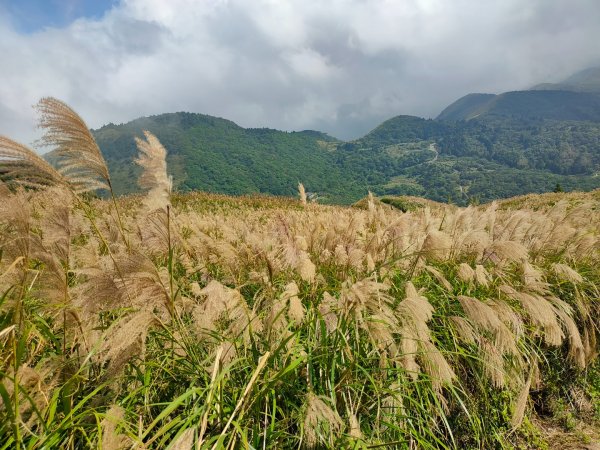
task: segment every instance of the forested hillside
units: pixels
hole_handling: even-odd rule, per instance
[[[537,119],[517,119],[494,116],[484,120],[456,121],[427,120],[409,116],[399,116],[385,122],[363,138],[353,142],[339,145],[338,163],[363,179],[378,193],[390,195],[418,195],[441,201],[450,200],[460,204],[472,201],[484,201],[532,192],[552,191],[558,185],[567,190],[589,190],[600,186],[600,123],[585,121],[557,121]]]
[[[302,181],[312,190],[324,193],[328,202],[347,203],[362,195],[364,190],[356,186],[353,179],[347,176],[334,162],[330,146],[336,141],[326,134],[312,131],[293,132],[289,133],[270,129],[245,129],[230,121],[205,115],[188,113],[174,113],[139,119],[123,125],[107,125],[93,133],[107,160],[115,181],[116,190],[120,193],[134,192],[138,189],[134,181],[138,170],[133,163],[135,148],[134,136],[139,136],[146,128],[158,137],[169,152],[168,161],[175,188],[182,191],[199,190],[231,194],[266,193],[277,195],[294,195],[298,182]]]
[[[508,92],[494,96],[483,94],[471,94],[458,100],[443,110],[437,119],[452,120],[466,120],[488,116],[497,116],[524,119],[578,120],[600,121],[600,95],[593,93],[589,93],[555,90],[529,90],[523,91]]]
[[[137,186],[132,181],[138,175],[133,160],[135,150],[134,138],[146,129],[158,136],[169,152],[168,161],[175,188],[180,191],[199,190],[229,194],[266,193],[285,196],[294,195],[297,183],[301,182],[323,202],[349,204],[364,196],[369,190],[382,195],[417,195],[440,201],[451,201],[461,205],[534,192],[547,192],[558,188],[566,190],[588,190],[600,187],[600,95],[593,90],[596,71],[578,73],[561,84],[544,86],[571,90],[545,90],[541,85],[534,90],[510,92],[499,95],[487,94],[470,94],[449,105],[435,120],[403,115],[389,119],[360,139],[346,143],[318,131],[285,132],[271,129],[245,129],[230,121],[206,115],[181,112],[142,118],[120,125],[109,124],[93,132],[113,174],[116,191],[121,194],[137,191]]]

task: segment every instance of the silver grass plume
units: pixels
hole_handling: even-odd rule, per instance
[[[405,324],[410,324],[416,334],[416,338],[419,340],[429,336],[429,330],[426,324],[432,318],[434,309],[425,296],[421,295],[411,281],[406,283],[405,292],[406,292],[405,299],[398,304],[397,309],[398,314]]]
[[[482,354],[482,358],[483,372],[490,380],[495,387],[500,388],[505,387],[507,374],[504,368],[504,361],[503,356],[499,348],[483,336],[480,339],[479,347]]]
[[[171,444],[170,449],[175,450],[189,450],[194,448],[194,442],[195,428],[193,427],[187,429],[176,438]]]
[[[557,315],[560,319],[569,341],[569,345],[568,358],[581,368],[585,368],[587,364],[584,344],[576,322],[572,317],[573,312],[571,306],[562,300],[550,296],[549,300],[552,301],[554,307]]]
[[[428,265],[423,266],[427,272],[428,271],[438,282],[446,291],[451,292],[453,291],[453,287],[447,279],[446,279],[442,273],[433,267]]]
[[[6,185],[1,179],[0,182],[0,201],[11,196],[11,193],[9,189]]]
[[[288,308],[288,314],[289,318],[295,322],[296,324],[300,324],[303,320],[305,315],[305,310],[302,302],[299,297],[299,289],[296,283],[292,281],[285,286],[285,290],[282,295],[284,299],[288,299],[289,303]]]
[[[503,285],[499,289],[509,297],[520,303],[534,325],[539,328],[543,335],[546,344],[550,346],[557,346],[561,345],[565,336],[558,321],[556,308],[544,297],[534,292],[530,293],[517,291],[512,287]]]
[[[303,280],[311,283],[315,280],[316,272],[316,266],[311,260],[307,251],[302,249],[299,245],[299,241],[295,239],[292,239],[288,236],[283,236],[287,238],[283,244],[282,253],[283,259],[287,265],[295,269]]]
[[[330,333],[336,330],[338,325],[339,320],[337,312],[340,307],[339,303],[337,299],[327,292],[324,292],[322,300],[318,308],[319,312],[323,319],[326,327],[326,331]]]
[[[167,152],[158,139],[153,134],[148,131],[144,131],[145,140],[137,137],[135,139],[139,152],[138,158],[135,161],[143,170],[138,182],[141,188],[148,189],[148,193],[143,202],[149,211],[153,211],[159,209],[165,210],[170,204],[170,196],[172,188],[172,179],[167,173],[167,165],[166,160]]]
[[[304,185],[303,184],[299,182],[298,185],[298,190],[300,201],[303,206],[306,206],[307,204],[307,197]]]
[[[412,378],[416,379],[421,369],[415,358],[419,357],[424,371],[430,376],[433,388],[437,391],[445,384],[449,384],[456,376],[454,372],[443,355],[431,341],[431,335],[427,323],[432,318],[434,309],[427,299],[417,291],[413,283],[408,281],[405,288],[406,296],[397,307],[397,312],[402,324],[400,331],[402,335],[401,348],[402,353],[401,360],[402,366]]]
[[[491,280],[491,276],[488,271],[487,271],[483,265],[477,264],[475,270],[475,280],[477,284],[481,286],[488,287]]]
[[[421,250],[424,255],[429,259],[442,261],[448,258],[452,249],[453,241],[451,237],[447,233],[437,230],[432,230],[427,235],[423,243]]]
[[[375,202],[374,197],[371,191],[368,191],[367,203],[369,214],[370,219],[372,219],[374,215],[375,211]]]
[[[256,332],[262,331],[261,323],[257,319],[256,314],[249,307],[244,298],[238,290],[227,287],[215,280],[211,280],[207,286],[200,291],[201,295],[205,297],[204,302],[194,310],[193,315],[195,322],[195,326],[199,334],[203,337],[209,337],[212,331],[218,330],[223,323],[223,318],[230,323],[223,331],[232,338],[242,337],[248,343],[250,336],[250,329]]]
[[[470,344],[476,344],[480,337],[469,320],[463,317],[457,316],[449,316],[449,320],[451,324],[453,329],[456,333],[465,343]]]
[[[40,362],[38,367],[33,367],[23,364],[19,366],[16,372],[11,368],[3,378],[2,382],[10,399],[18,395],[19,418],[26,427],[30,428],[37,422],[38,418],[36,411],[43,411],[47,409],[49,405],[48,393],[52,393],[57,383],[56,376],[51,376],[57,372],[54,366],[47,360],[44,362]],[[3,402],[0,407],[0,411],[4,412],[7,405]]]
[[[457,277],[461,280],[467,283],[471,283],[475,278],[475,272],[470,265],[469,265],[465,263],[461,263],[458,268],[457,273]]]
[[[507,325],[514,335],[517,340],[525,334],[525,326],[524,319],[521,312],[514,309],[508,302],[498,299],[489,302],[489,306],[494,310],[500,320]]]
[[[17,142],[5,136],[0,136],[0,179],[11,184],[17,184],[29,188],[42,188],[51,185],[62,184],[66,184],[66,180],[54,167],[28,147]]]
[[[487,248],[484,254],[484,258],[490,260],[495,263],[506,260],[516,262],[528,260],[528,251],[521,243],[514,241],[497,241]]]
[[[518,429],[521,425],[523,421],[524,417],[530,390],[535,369],[536,368],[532,367],[529,374],[527,379],[518,394],[516,401],[513,406],[513,410],[511,420],[511,424],[514,430]]]
[[[104,418],[100,424],[102,431],[102,443],[101,448],[104,450],[119,450],[128,447],[131,443],[130,439],[125,434],[121,433],[118,429],[119,424],[123,423],[125,418],[125,410],[121,407],[117,405],[113,405],[106,413]]]
[[[552,269],[555,274],[560,280],[570,282],[574,284],[578,284],[584,282],[583,277],[576,271],[567,265],[558,263],[552,265]]]
[[[347,279],[343,284],[340,294],[340,302],[345,314],[355,320],[358,325],[368,333],[372,341],[381,349],[395,353],[393,334],[398,328],[397,319],[392,308],[392,299],[388,293],[389,287],[386,283],[377,282],[374,278],[367,278],[351,284]]]
[[[517,350],[515,342],[515,337],[508,327],[500,320],[496,311],[489,305],[476,298],[460,295],[459,294],[458,299],[468,319],[477,327],[488,332],[494,336],[494,346],[499,349],[502,353],[508,353],[517,354]]]
[[[531,265],[528,261],[524,261],[522,265],[523,275],[523,281],[524,285],[528,290],[543,293],[547,290],[549,286],[544,280],[544,276],[542,271]]]
[[[349,417],[349,432],[348,434],[352,437],[356,439],[362,439],[363,435],[360,428],[360,423],[356,415],[357,414],[350,414]]]
[[[100,358],[102,362],[109,361],[107,372],[113,376],[120,373],[131,358],[141,355],[145,352],[145,343],[147,334],[150,328],[158,322],[157,317],[150,311],[141,310],[134,313],[118,322],[108,337],[102,344]]]
[[[317,447],[319,443],[332,445],[336,438],[340,433],[344,425],[338,413],[321,398],[313,393],[308,393],[306,400],[306,410],[304,420],[304,432],[306,440],[306,447],[311,448]]]
[[[56,158],[60,173],[68,180],[75,192],[85,192],[100,189],[106,189],[112,192],[112,187],[106,162],[92,134],[82,118],[65,103],[52,97],[41,98],[36,107],[40,114],[39,127],[46,131],[41,140],[41,145],[55,147],[53,153]]]

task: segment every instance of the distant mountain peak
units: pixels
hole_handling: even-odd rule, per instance
[[[583,120],[600,121],[600,67],[590,67],[575,73],[559,83],[544,83],[536,85],[527,90],[506,92],[498,95],[479,93],[470,93],[460,98],[448,106],[438,115],[437,120],[470,120],[476,118],[495,115],[510,117],[563,120]]]
[[[488,108],[492,101],[497,97],[495,94],[471,93],[462,97],[444,109],[436,119],[443,120],[468,120],[478,116]]]
[[[557,90],[594,93],[600,93],[600,66],[596,67],[590,67],[575,73],[559,83],[544,83],[533,86],[530,90]]]

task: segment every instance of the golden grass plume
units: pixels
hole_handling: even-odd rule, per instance
[[[81,117],[65,103],[52,97],[44,97],[35,105],[40,115],[38,126],[46,132],[41,139],[41,145],[53,147],[53,155],[56,159],[61,174],[68,179],[75,192],[84,192],[99,189],[106,189],[112,191],[110,178],[106,162],[90,130]]]

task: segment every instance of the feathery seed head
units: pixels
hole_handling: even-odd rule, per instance
[[[102,435],[102,450],[120,450],[126,447],[126,446],[132,442],[123,434],[118,429],[118,425],[125,420],[125,410],[121,407],[117,405],[113,405],[106,413],[104,418],[101,423]]]
[[[288,317],[292,320],[297,324],[301,323],[303,319],[305,314],[305,310],[301,300],[298,295],[299,293],[299,289],[296,283],[292,281],[286,285],[284,293],[282,295],[284,299],[288,301]]]
[[[148,211],[159,209],[165,210],[170,204],[170,196],[172,188],[172,179],[167,173],[167,165],[166,160],[167,152],[158,139],[153,134],[148,131],[144,131],[145,140],[137,137],[135,139],[139,152],[138,158],[135,161],[143,170],[138,182],[142,189],[148,189],[148,193],[144,199],[144,203]]]
[[[494,336],[495,340],[494,344],[499,348],[501,352],[517,353],[516,345],[514,336],[508,328],[499,318],[497,314],[491,306],[475,298],[459,295],[458,299],[465,313],[471,322],[481,329],[490,333]]]
[[[477,284],[486,287],[488,287],[491,280],[491,276],[484,266],[477,264],[475,270],[475,279]]]
[[[577,272],[567,265],[558,263],[554,263],[556,264],[552,264],[552,269],[556,276],[563,281],[570,282],[574,284],[578,284],[583,282],[583,277]]]
[[[514,241],[497,241],[487,248],[484,254],[485,258],[490,260],[495,263],[506,260],[511,261],[525,261],[528,257],[528,251],[521,243]]]
[[[306,408],[304,420],[304,432],[306,439],[306,443],[309,448],[313,448],[319,444],[332,445],[334,440],[339,434],[343,427],[343,422],[338,413],[321,398],[313,393],[308,393],[306,399]]]
[[[469,283],[473,281],[475,277],[475,272],[471,267],[471,266],[465,263],[461,263],[459,266],[457,273],[458,278],[463,281]]]
[[[307,204],[307,196],[304,185],[303,184],[299,182],[298,185],[298,190],[300,201],[303,206],[306,206]]]
[[[68,180],[75,191],[80,192],[92,191],[98,189],[110,189],[111,185],[107,165],[97,144],[89,129],[81,117],[67,105],[63,102],[54,98],[48,97],[41,99],[37,105],[37,109],[40,114],[39,127],[44,129],[45,133],[41,140],[42,145],[54,147],[53,155],[57,160],[60,173]]]
[[[452,247],[452,238],[444,232],[436,230],[431,230],[427,235],[421,249],[424,255],[431,260],[439,260],[443,261],[449,257]]]
[[[426,271],[427,270],[438,282],[446,291],[451,292],[453,291],[453,288],[449,281],[446,279],[442,273],[433,267],[428,265],[424,265]]]
[[[465,343],[470,344],[476,344],[479,337],[475,330],[471,324],[468,320],[462,317],[458,316],[450,316],[449,319],[454,329],[458,335]]]
[[[540,295],[536,293],[519,292],[510,287],[506,287],[502,289],[508,296],[517,301],[523,306],[533,324],[538,326],[543,334],[546,344],[553,346],[557,346],[561,345],[564,338],[564,334],[557,319],[557,311],[550,302]]]
[[[68,182],[55,168],[31,149],[15,141],[4,136],[0,136],[0,182],[4,181],[10,184],[16,184],[28,188],[43,188],[52,185],[64,185]]]

